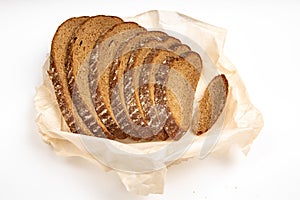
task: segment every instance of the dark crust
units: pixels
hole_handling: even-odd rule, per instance
[[[66,71],[67,69],[68,74],[67,78],[69,86],[69,90],[72,97],[73,102],[80,116],[88,128],[95,136],[100,137],[105,137],[110,139],[114,139],[116,137],[115,136],[111,134],[111,132],[104,129],[98,124],[97,120],[93,117],[85,104],[80,96],[78,89],[77,89],[74,77],[74,72],[72,66],[72,59],[71,52],[72,44],[74,44],[77,38],[76,37],[76,33],[75,31],[73,38],[69,43],[69,54],[67,62],[67,66]],[[100,15],[89,18],[91,19],[102,16],[109,17],[120,19],[119,17],[111,16]],[[86,22],[81,25],[83,25],[88,21],[88,19]],[[105,135],[102,134],[104,133]]]
[[[51,44],[50,59],[50,64],[49,68],[47,72],[50,79],[53,85],[54,90],[55,94],[58,104],[60,110],[63,117],[71,132],[76,133],[83,133],[82,129],[80,128],[79,123],[75,121],[72,110],[72,105],[69,105],[66,101],[66,95],[64,91],[63,85],[58,75],[57,68],[56,64],[53,57],[54,51],[54,43],[56,36],[58,32],[65,24],[66,23],[72,20],[79,19],[74,17],[70,18],[61,24],[57,29],[55,33]],[[79,18],[84,18],[88,19],[90,17],[84,16],[83,16]],[[67,56],[68,54],[68,48],[66,54]],[[80,25],[85,22],[83,21],[79,26]]]

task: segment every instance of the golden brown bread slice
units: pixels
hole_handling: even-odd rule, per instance
[[[66,58],[68,57],[68,53],[69,43],[73,36],[77,28],[90,17],[85,17],[71,18],[62,23],[58,28],[53,38],[51,46],[50,59],[50,66],[48,72],[50,78],[54,87],[55,94],[63,117],[71,132],[76,133],[82,133],[92,135],[86,126],[81,119],[75,108],[74,110],[72,101],[71,96],[68,89],[68,84],[66,70]]]
[[[213,126],[224,109],[226,102],[228,94],[228,82],[224,74],[214,77],[213,79],[205,90],[204,94],[198,105],[198,110],[195,115],[193,121],[193,130],[196,135],[199,135],[206,132],[207,131]]]
[[[93,104],[89,88],[89,82],[88,78],[89,70],[89,58],[92,51],[98,38],[102,35],[108,30],[115,25],[123,22],[123,20],[117,17],[109,16],[100,16],[93,16],[80,26],[75,33],[74,38],[71,42],[69,58],[68,59],[68,76],[69,90],[71,94],[72,99],[77,110],[80,116],[83,120],[86,125],[94,135],[101,137],[107,137],[111,139],[115,137],[107,128],[98,117]]]
[[[104,34],[97,43],[95,50],[92,54],[91,60],[90,75],[90,88],[93,95],[92,96],[97,114],[107,128],[111,133],[115,134],[117,138],[122,139],[126,138],[130,131],[130,121],[128,121],[127,112],[123,108],[120,102],[120,95],[116,94],[118,90],[116,87],[112,88],[113,90],[110,90],[110,80],[111,82],[110,75],[111,69],[120,55],[119,48],[125,42],[134,36],[139,33],[146,32],[146,29],[141,27],[137,24],[132,22],[127,22],[118,24],[113,27]],[[114,90],[114,95],[110,94]],[[98,74],[98,77],[95,75]],[[117,116],[118,118],[114,117]]]

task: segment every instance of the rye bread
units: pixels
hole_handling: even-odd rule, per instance
[[[68,86],[66,66],[66,58],[68,57],[69,45],[70,40],[73,38],[74,33],[79,26],[90,18],[88,17],[80,17],[76,18],[71,18],[62,23],[58,28],[53,38],[51,46],[50,57],[50,65],[48,71],[49,77],[52,82],[59,107],[63,117],[71,132],[76,133],[80,133],[89,135],[93,135],[88,129],[80,117],[76,109],[74,109],[70,93],[69,94]]]
[[[54,87],[56,97],[63,116],[72,132],[103,137],[123,139],[127,137],[126,127],[120,127],[117,118],[114,119],[114,114],[120,116],[119,112],[115,113],[110,111],[115,124],[109,123],[105,115],[98,117],[100,104],[96,105],[103,97],[105,104],[111,111],[113,106],[125,113],[129,127],[140,131],[139,126],[146,127],[153,122],[153,116],[159,116],[165,113],[166,121],[161,135],[146,134],[141,132],[132,139],[154,139],[164,140],[169,137],[173,139],[179,139],[184,132],[189,128],[191,117],[193,100],[197,83],[199,79],[202,67],[201,57],[186,45],[162,32],[157,32],[152,36],[143,28],[134,23],[125,23],[117,17],[101,16],[96,16],[91,18],[87,17],[72,18],[64,22],[57,30],[51,44],[50,65],[48,73]],[[205,91],[203,97],[199,102],[197,114],[193,120],[196,125],[195,134],[199,135],[210,129],[223,111],[228,93],[228,83],[225,75],[219,75],[212,80]],[[144,104],[151,103],[149,107],[155,108],[153,114],[145,108]],[[142,97],[144,92],[150,92],[147,102]],[[127,93],[132,93],[132,87],[135,93],[130,97]],[[110,101],[112,96],[120,101]],[[101,17],[105,23],[97,22]],[[116,124],[120,132],[113,128]],[[131,124],[138,124],[137,128]],[[99,51],[96,53],[89,53],[93,51]],[[114,21],[110,25],[109,20]],[[135,103],[131,104],[133,98]],[[146,86],[144,91],[142,86]],[[97,18],[95,21],[91,20]]]
[[[80,116],[86,125],[89,129],[95,136],[102,137],[107,137],[113,140],[115,137],[107,128],[98,117],[93,104],[89,88],[89,82],[88,78],[89,70],[89,58],[92,51],[98,38],[102,35],[108,30],[115,25],[123,22],[123,20],[117,17],[109,16],[94,16],[89,19],[80,26],[75,33],[73,40],[71,40],[70,45],[70,51],[68,59],[68,76],[69,90],[74,104]]]
[[[130,123],[127,119],[127,114],[123,108],[120,98],[123,98],[118,93],[119,90],[115,87],[110,90],[110,75],[111,69],[116,63],[120,55],[119,48],[124,43],[131,38],[137,34],[142,32],[146,32],[146,29],[141,27],[137,24],[132,22],[125,22],[114,26],[109,30],[98,40],[91,57],[90,62],[90,88],[92,95],[92,97],[96,111],[99,117],[108,130],[115,135],[118,139],[122,139],[126,138],[131,129]],[[109,93],[113,91],[113,94]]]
[[[194,117],[193,122],[193,132],[197,135],[203,134],[204,133],[208,131],[215,123],[224,109],[226,102],[228,94],[228,82],[224,74],[214,77],[205,90],[205,91],[202,98],[198,103],[197,111]]]

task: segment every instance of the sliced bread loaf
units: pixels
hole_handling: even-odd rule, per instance
[[[148,31],[134,22],[123,22],[121,18],[110,16],[95,16],[87,17],[72,18],[66,21],[59,27],[54,36],[51,47],[50,62],[48,73],[53,84],[56,97],[64,119],[72,132],[112,139],[124,139],[129,137],[135,140],[143,139],[148,140],[156,139],[160,140],[173,139],[179,139],[190,126],[192,121],[195,134],[199,135],[211,128],[223,111],[228,93],[228,81],[224,75],[217,76],[210,82],[204,93],[203,97],[199,102],[198,111],[192,120],[193,103],[196,88],[202,69],[202,58],[188,46],[160,31]]]
[[[219,75],[212,79],[208,86],[205,90],[204,94],[198,105],[198,110],[195,115],[193,121],[193,130],[196,135],[199,135],[206,132],[207,131],[213,126],[224,109],[226,103],[228,92],[228,82],[224,74],[220,75]]]

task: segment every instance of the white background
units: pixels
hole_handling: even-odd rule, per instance
[[[0,199],[125,199],[231,199],[300,199],[300,116],[299,96],[300,48],[300,4],[296,1],[227,1],[167,1],[147,0],[124,1],[38,1],[8,1],[0,0],[0,83],[1,95],[0,104],[1,108],[0,157]],[[253,104],[263,113],[265,125],[259,136],[254,142],[249,153],[246,157],[236,152],[225,158],[210,157],[202,161],[195,159],[170,168],[168,172],[164,194],[141,197],[128,193],[118,178],[116,174],[103,172],[93,165],[79,158],[66,158],[56,155],[48,145],[43,142],[34,123],[35,113],[33,102],[35,87],[41,84],[42,77],[41,68],[50,49],[50,44],[54,33],[59,24],[71,16],[92,15],[102,14],[124,16],[132,16],[153,9],[177,11],[195,18],[227,29],[227,38],[224,51],[237,68],[247,88]]]

